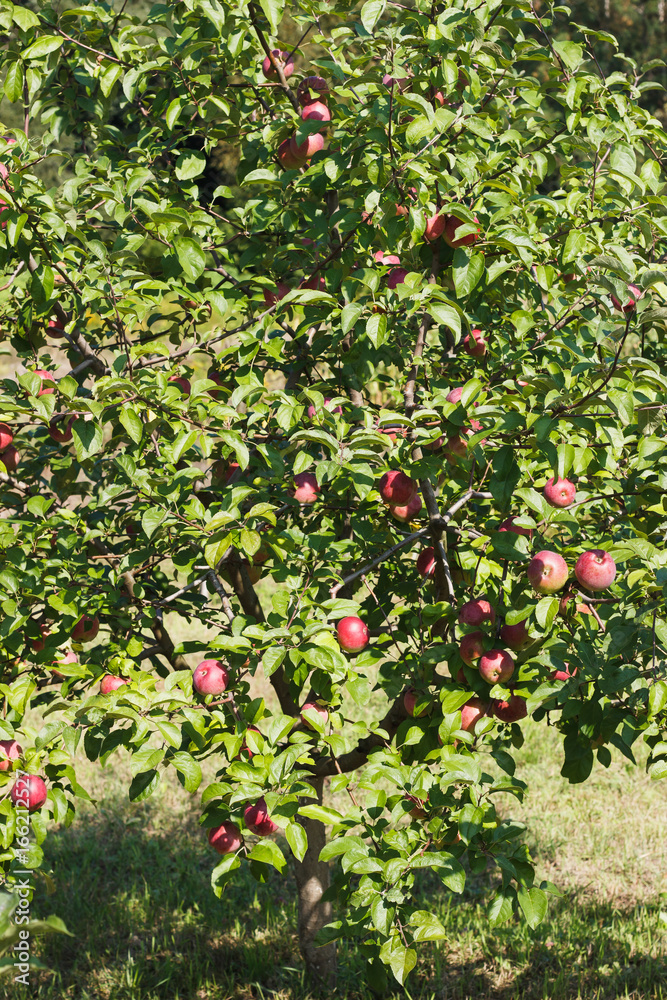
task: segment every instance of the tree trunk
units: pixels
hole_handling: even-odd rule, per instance
[[[302,862],[295,860],[295,875],[298,898],[298,931],[300,948],[308,976],[320,985],[334,987],[336,980],[336,948],[335,941],[318,948],[313,944],[317,932],[332,920],[332,902],[322,902],[321,898],[330,883],[328,863],[319,861],[319,855],[326,842],[325,827],[322,822],[310,819],[299,818],[308,839],[308,847]],[[313,779],[313,787],[317,794],[317,802],[322,804],[323,779]]]

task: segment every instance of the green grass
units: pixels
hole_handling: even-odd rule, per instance
[[[209,887],[209,874],[215,860],[197,824],[199,799],[166,780],[154,797],[137,806],[127,802],[128,764],[120,760],[105,771],[82,764],[82,780],[101,803],[98,809],[84,808],[73,828],[53,831],[46,843],[47,863],[52,866],[57,891],[49,897],[41,883],[33,900],[33,916],[60,915],[74,935],[35,939],[36,949],[53,973],[31,973],[30,996],[62,1000],[89,998],[96,1000],[304,1000],[311,996],[303,977],[295,933],[295,898],[291,878],[273,877],[261,887],[243,873],[218,902]],[[616,761],[607,772],[598,767],[587,786],[568,786],[558,775],[560,757],[557,736],[545,727],[527,724],[527,743],[519,755],[518,774],[529,782],[530,795],[523,807],[507,800],[506,811],[528,823],[528,837],[541,875],[554,881],[566,895],[551,905],[547,920],[534,932],[522,923],[492,930],[484,917],[484,903],[491,883],[488,876],[470,880],[464,899],[446,897],[428,876],[418,886],[422,905],[435,908],[450,933],[446,944],[422,947],[419,964],[405,991],[398,989],[390,995],[422,1000],[463,1000],[469,998],[508,1000],[622,1000],[667,1000],[667,913],[667,836],[667,801],[664,784],[651,782],[640,770]],[[353,951],[341,948],[339,997],[349,1000],[368,998],[361,965]],[[23,988],[3,983],[7,1000],[24,996]]]

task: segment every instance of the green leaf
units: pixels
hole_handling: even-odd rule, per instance
[[[373,345],[376,349],[386,342],[387,338],[387,318],[385,314],[381,313],[372,315],[367,322],[366,327],[366,334]]]
[[[143,424],[136,411],[128,407],[121,407],[119,413],[119,418],[120,422],[128,433],[130,437],[136,444],[140,443],[143,432]]]
[[[447,931],[435,914],[422,910],[414,912],[411,916],[409,922],[415,942],[442,940],[446,939],[447,935]]]
[[[366,0],[360,11],[360,19],[366,31],[372,34],[376,25],[381,17],[385,7],[385,0]]]
[[[75,448],[77,459],[81,462],[96,454],[102,449],[104,436],[102,428],[96,423],[77,418],[72,425],[73,441]]]
[[[159,508],[155,507],[149,507],[142,515],[142,528],[149,540],[163,521],[165,517],[165,512]]]
[[[542,629],[546,631],[550,630],[559,608],[560,603],[558,598],[550,596],[546,596],[541,599],[536,606],[535,611],[535,618]]]
[[[176,162],[175,172],[178,180],[187,180],[197,177],[203,173],[207,161],[205,153],[201,151],[189,149],[180,154]]]
[[[303,805],[299,810],[299,815],[308,818],[319,821],[327,825],[338,825],[344,821],[344,817],[340,813],[333,809],[315,804]]]
[[[142,802],[155,792],[160,781],[160,773],[154,769],[140,772],[132,780],[129,791],[129,797],[130,801]]]
[[[60,49],[63,46],[64,38],[57,36],[46,35],[39,38],[26,49],[22,54],[23,59],[27,60],[40,58],[53,52]]]
[[[284,7],[284,3],[279,0],[259,0],[262,10],[270,25],[272,34],[276,34],[283,15]]]
[[[485,267],[485,258],[481,252],[471,252],[461,248],[457,248],[454,253],[452,272],[457,297],[464,298],[475,288],[483,276]]]
[[[39,26],[39,19],[34,12],[24,7],[14,6],[12,13],[12,20],[24,31],[28,31],[30,28]]]
[[[405,947],[398,937],[393,937],[382,946],[380,953],[381,960],[390,967],[397,981],[403,986],[405,980],[416,964],[417,958],[416,950]]]
[[[657,715],[667,704],[667,682],[661,680],[653,683],[649,689],[648,708],[649,718]]]
[[[308,847],[308,842],[306,833],[301,824],[295,822],[288,825],[285,830],[286,839],[294,855],[298,861],[303,861]]]
[[[200,245],[193,239],[186,237],[181,237],[174,240],[174,245],[179,261],[184,273],[189,280],[195,280],[203,273],[206,263],[206,256]]]
[[[534,929],[540,924],[546,914],[547,906],[547,898],[545,893],[540,889],[536,887],[528,889],[520,886],[517,891],[517,898],[521,909],[530,927]]]
[[[248,855],[248,859],[262,862],[273,866],[281,873],[286,865],[286,860],[282,852],[278,846],[274,841],[265,838],[256,843]]]
[[[282,646],[275,645],[265,651],[262,656],[262,664],[265,677],[270,677],[280,666],[285,658],[286,652]]]
[[[566,67],[572,70],[576,69],[582,61],[583,57],[583,46],[578,43],[570,41],[555,41],[552,43],[555,51],[561,58]]]
[[[182,98],[175,98],[168,106],[165,116],[165,121],[169,130],[173,130],[176,123],[179,117],[185,102]]]
[[[168,757],[169,763],[175,767],[183,779],[183,785],[186,791],[192,793],[198,790],[202,780],[202,772],[201,767],[197,761],[188,753],[184,751],[179,751]],[[173,745],[180,745],[180,729],[179,732],[179,743]],[[170,723],[175,730],[177,727]]]
[[[565,264],[571,261],[580,259],[581,256],[585,249],[586,243],[586,237],[584,233],[573,228],[568,234],[564,245],[562,257],[562,263]]]
[[[5,95],[10,102],[14,103],[20,99],[22,95],[24,78],[23,63],[18,60],[9,64],[4,83],[4,91]]]

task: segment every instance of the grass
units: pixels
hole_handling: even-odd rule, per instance
[[[102,804],[96,809],[84,807],[73,828],[54,831],[45,842],[47,862],[52,866],[57,891],[49,897],[40,883],[33,902],[34,917],[57,913],[75,936],[36,938],[36,951],[54,972],[31,974],[30,996],[54,1000],[251,1000],[306,1000],[312,995],[304,981],[295,935],[295,897],[291,879],[274,876],[262,887],[243,873],[217,901],[208,884],[214,859],[198,826],[198,799],[166,779],[153,798],[136,806],[127,801],[128,762],[119,760],[105,771],[83,763],[81,779]],[[558,775],[560,753],[556,734],[530,723],[517,770],[532,790],[524,806],[507,803],[508,812],[528,823],[528,838],[541,875],[554,881],[566,895],[552,904],[546,921],[534,932],[522,923],[492,930],[483,914],[489,878],[471,879],[462,900],[445,896],[428,876],[419,885],[420,904],[435,909],[450,933],[446,943],[422,947],[419,963],[404,992],[396,988],[389,996],[423,1000],[520,1000],[622,1000],[667,1000],[667,913],[667,823],[665,786],[650,781],[641,770],[616,761],[608,771],[598,768],[587,786],[568,786]],[[363,985],[363,968],[353,950],[340,950],[341,980],[338,995],[346,1000],[365,1000],[371,996]],[[4,983],[6,1000],[26,996],[22,987]]]

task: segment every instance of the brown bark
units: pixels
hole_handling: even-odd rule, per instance
[[[302,861],[295,860],[295,876],[298,899],[298,931],[300,948],[308,976],[317,984],[334,988],[336,980],[336,944],[332,942],[320,947],[315,946],[315,938],[319,930],[332,921],[332,902],[322,902],[322,896],[329,886],[330,878],[328,863],[319,861],[319,855],[326,842],[325,825],[317,820],[300,818],[299,821],[305,830],[309,846]],[[323,783],[322,778],[313,780],[313,787],[317,794],[318,803],[322,803]]]

